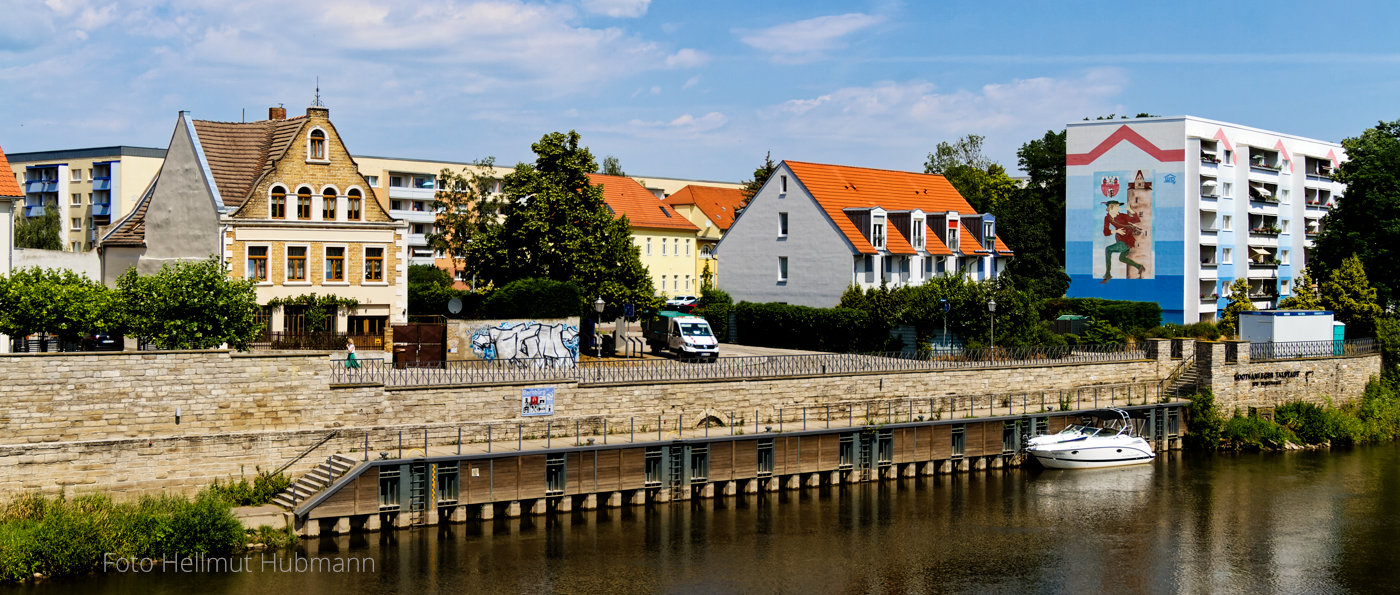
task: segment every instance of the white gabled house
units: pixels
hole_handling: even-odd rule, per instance
[[[998,277],[1012,253],[996,235],[996,220],[991,214],[977,214],[944,177],[937,175],[790,161],[783,161],[742,212],[718,245],[717,254],[725,269],[723,288],[737,300],[786,303],[819,307],[834,306],[849,285],[865,287],[916,285],[932,277],[955,273],[981,280]]]

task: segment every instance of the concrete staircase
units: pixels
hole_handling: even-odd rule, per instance
[[[1163,395],[1168,395],[1174,398],[1183,397],[1193,394],[1198,390],[1199,379],[1194,355],[1183,360],[1163,383]]]
[[[311,497],[331,486],[334,481],[359,464],[358,460],[337,453],[333,454],[310,471],[294,481],[290,487],[275,496],[271,502],[290,510],[294,508]]]

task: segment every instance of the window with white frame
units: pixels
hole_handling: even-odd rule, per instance
[[[1232,231],[1232,215],[1222,215],[1221,229],[1224,231]]]
[[[286,189],[282,186],[278,185],[271,188],[269,203],[269,217],[275,219],[282,219],[286,218],[286,198],[287,194]]]
[[[1280,282],[1280,295],[1290,295],[1290,279],[1282,279]]]
[[[1232,249],[1227,247],[1222,249],[1222,264],[1232,264]]]
[[[781,193],[786,193],[788,190],[788,180],[786,175],[781,175],[780,178],[781,189]]]
[[[955,252],[960,251],[960,224],[955,220],[949,220],[945,238],[945,243],[948,248]]]
[[[661,250],[661,255],[667,255],[667,244],[664,238],[661,238],[660,242]]]
[[[912,246],[917,250],[921,250],[925,249],[924,226],[924,220],[920,219],[912,219],[911,226],[911,232],[910,236]]]
[[[308,248],[305,246],[288,246],[286,249],[286,280],[293,282],[302,282],[307,281],[307,254]]]
[[[1290,265],[1290,250],[1281,250],[1279,253],[1279,260],[1282,265]]]
[[[872,245],[876,250],[885,248],[885,217],[882,215],[876,215],[872,217],[871,236]]]
[[[309,133],[308,150],[308,160],[323,161],[327,160],[326,151],[326,134],[323,130],[316,128]]]
[[[338,203],[338,193],[335,187],[328,187],[323,190],[322,199],[322,218],[326,221],[332,221],[336,220]]]
[[[778,212],[778,237],[783,238],[788,236],[788,212]]]
[[[378,181],[378,175],[367,175],[365,177],[368,185],[375,187],[379,186]]]
[[[788,257],[784,256],[778,256],[778,281],[785,282],[788,280]]]
[[[1280,221],[1281,229],[1281,234],[1289,234],[1291,226],[1291,220],[1285,219]]]
[[[70,181],[79,182],[83,180],[82,168],[72,168],[70,171]]]
[[[1290,190],[1282,187],[1279,191],[1279,202],[1282,204],[1290,204]]]
[[[652,238],[648,237],[646,240],[646,255],[650,256],[652,253]]]
[[[82,193],[72,193],[70,197],[70,204],[74,206],[80,206],[82,203]]]
[[[691,254],[691,240],[687,238],[684,243],[685,243],[686,252],[686,256],[690,256]]]
[[[254,282],[265,282],[268,278],[268,246],[248,246],[247,251],[246,278]]]
[[[984,236],[983,234],[984,249],[991,251],[995,251],[995,244],[994,223],[989,221],[984,223]]]
[[[384,247],[364,247],[364,280],[368,282],[384,282]]]
[[[76,231],[80,231],[82,228],[82,218],[71,218],[71,230]]]
[[[345,248],[342,246],[329,246],[325,248],[324,261],[324,271],[325,281],[330,282],[345,282]]]

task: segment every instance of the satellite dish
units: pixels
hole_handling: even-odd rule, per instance
[[[454,298],[456,297],[450,299],[447,305],[448,312],[452,314],[459,314],[462,310],[462,301],[458,298]]]

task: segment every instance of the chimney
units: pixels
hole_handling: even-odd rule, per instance
[[[269,108],[269,120],[285,120],[287,113],[285,108],[280,106]]]

